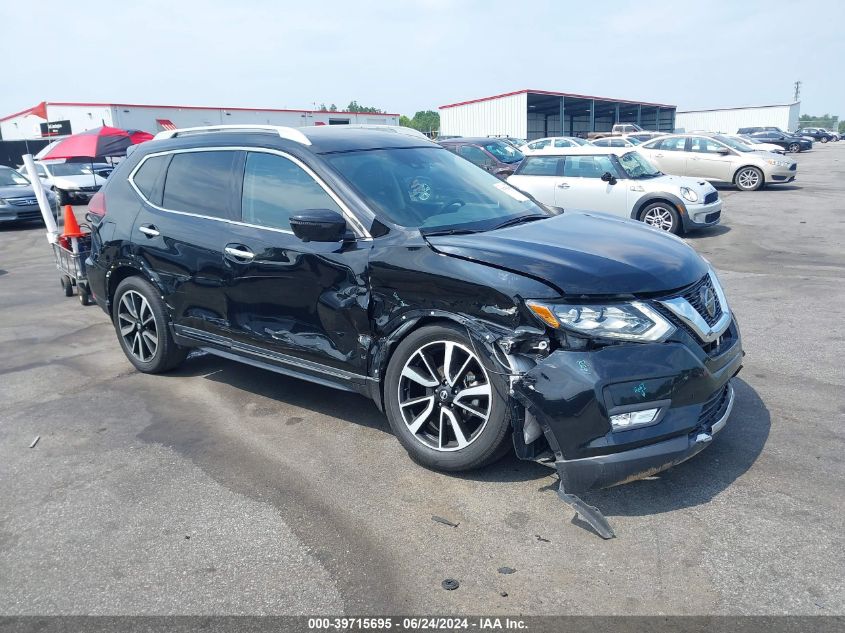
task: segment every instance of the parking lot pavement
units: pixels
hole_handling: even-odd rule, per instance
[[[716,265],[742,329],[747,354],[732,420],[713,445],[692,460],[651,479],[587,495],[586,500],[604,510],[618,537],[605,542],[583,527],[555,494],[556,477],[546,468],[511,458],[479,472],[458,476],[429,472],[409,460],[371,401],[208,356],[194,356],[171,376],[137,374],[122,354],[106,315],[63,296],[41,227],[0,229],[0,614],[339,613],[844,614],[845,373],[842,361],[845,339],[845,141],[801,155],[797,182],[747,194],[722,187],[725,209],[722,226],[689,236],[689,242]],[[459,590],[443,591],[440,582],[448,577],[460,580]],[[433,521],[432,514],[452,520],[457,528]],[[505,565],[517,571],[507,576],[496,571]]]

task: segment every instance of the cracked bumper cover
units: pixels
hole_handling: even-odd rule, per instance
[[[734,389],[728,382],[740,370],[743,354],[738,331],[734,322],[730,327],[735,334],[733,345],[714,358],[709,357],[692,340],[650,344],[610,346],[593,352],[556,351],[541,361],[514,384],[513,394],[537,419],[556,458],[555,465],[567,492],[580,492],[624,483],[649,476],[689,459],[705,448],[727,422],[734,404]],[[609,416],[619,412],[653,407],[661,408],[655,424],[622,431],[612,431]]]

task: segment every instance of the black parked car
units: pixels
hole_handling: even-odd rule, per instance
[[[824,129],[808,127],[806,128],[801,128],[796,131],[796,135],[810,137],[822,143],[826,143],[830,141],[838,140],[838,137]]]
[[[763,131],[749,134],[750,138],[757,139],[764,142],[778,145],[782,147],[787,151],[795,153],[812,149],[813,142],[806,138],[774,131]]]
[[[95,300],[112,318],[119,342],[130,362],[141,372],[160,373],[180,365],[191,348],[370,397],[384,411],[397,438],[416,461],[448,472],[476,468],[514,450],[521,459],[553,459],[568,491],[606,486],[660,471],[699,452],[726,423],[735,399],[730,380],[739,370],[743,355],[739,331],[714,270],[683,241],[635,222],[598,215],[549,211],[506,183],[412,132],[325,127],[162,132],[167,138],[144,143],[121,163],[89,206],[95,228],[88,273]]]

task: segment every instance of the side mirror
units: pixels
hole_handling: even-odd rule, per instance
[[[290,218],[290,224],[295,236],[304,242],[341,242],[347,227],[346,220],[338,212],[328,209],[306,209]]]
[[[617,179],[609,172],[604,172],[601,177],[601,180],[610,184],[610,185],[614,185],[617,183]]]
[[[717,153],[724,156],[728,155],[732,152],[729,149],[725,148],[719,148],[721,149],[717,150]]]

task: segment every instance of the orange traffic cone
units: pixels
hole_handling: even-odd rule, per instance
[[[85,235],[81,230],[73,212],[71,205],[66,205],[64,209],[64,230],[61,237],[66,238],[79,238]]]

